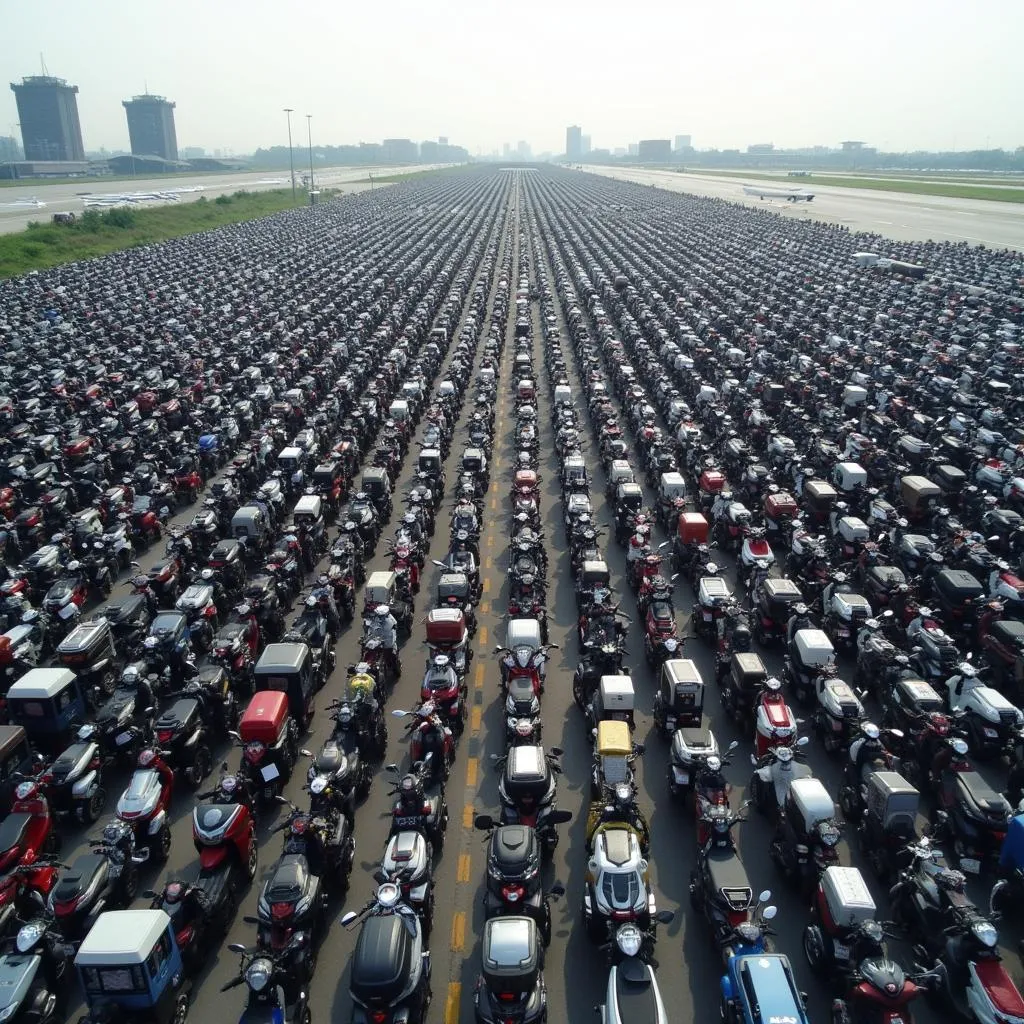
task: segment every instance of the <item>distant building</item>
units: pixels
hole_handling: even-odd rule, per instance
[[[592,150],[592,143],[591,136],[586,134],[581,136],[581,154],[586,155],[590,154]]]
[[[669,162],[671,158],[671,141],[667,139],[651,139],[639,141],[637,155],[640,162]]]
[[[616,147],[614,150],[613,155],[618,158],[624,157],[627,155],[627,151],[625,147]]]
[[[180,152],[181,158],[187,160],[200,159],[205,157],[206,153],[203,147],[192,146],[182,148]]]
[[[0,162],[9,162],[22,160],[22,151],[15,137],[11,136],[0,136]]]
[[[639,144],[635,143],[630,143],[632,144],[628,144],[627,155],[631,157],[635,157],[639,155]]]
[[[449,143],[449,138],[446,136],[439,136],[438,140],[438,144],[442,146],[447,146]]]
[[[441,144],[430,140],[426,140],[420,143],[420,160],[425,163],[435,163],[440,162],[440,158]]]
[[[764,144],[759,144],[749,145],[746,150],[748,155],[767,155],[773,153],[775,148],[773,143],[766,143]]]
[[[864,149],[865,145],[864,141],[844,141],[840,143],[842,151],[847,152],[856,152]]]
[[[77,106],[78,87],[69,85],[65,80],[47,76],[24,77],[21,83],[10,83],[15,94],[26,161],[82,161],[86,160]]]
[[[573,125],[566,128],[566,156],[568,160],[573,161],[579,160],[583,153],[582,144],[582,129],[577,125]]]
[[[168,161],[178,161],[178,152],[174,116],[175,104],[160,96],[145,94],[123,101],[127,116],[131,150],[132,154],[138,156],[156,156]]]
[[[511,154],[511,144],[507,142],[502,144],[502,157],[507,160]]]
[[[531,158],[531,149],[529,145],[526,141],[521,140],[517,142],[516,152],[519,158],[525,161],[529,161]]]
[[[419,146],[410,139],[384,139],[383,143],[384,161],[391,163],[415,163],[419,158]]]
[[[691,135],[676,135],[674,141],[674,150],[677,152],[683,151],[692,148],[691,141]]]

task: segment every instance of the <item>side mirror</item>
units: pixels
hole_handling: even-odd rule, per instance
[[[484,814],[474,816],[474,828],[484,831],[490,831],[495,827],[496,823],[494,819],[490,815]]]
[[[567,823],[572,820],[572,812],[565,810],[559,809],[550,813],[548,817],[549,822],[556,825]]]
[[[314,756],[312,752],[305,748],[300,748],[300,753],[305,756],[311,758]]]
[[[393,709],[391,712],[392,717],[400,718],[405,717],[406,713],[405,711],[398,709]]]
[[[658,923],[668,925],[674,920],[674,912],[667,910],[660,910],[655,915],[655,919]]]
[[[243,916],[243,921],[248,924],[258,925],[260,923],[257,917],[249,915]]]
[[[398,772],[398,765],[394,763],[390,763],[385,766],[385,771],[396,773]]]
[[[243,944],[237,943],[230,943],[227,947],[229,951],[237,954],[241,954],[246,952],[246,948]]]
[[[733,740],[729,745],[726,752],[730,752],[738,747],[739,744],[737,740]]]
[[[758,899],[760,903],[766,903],[771,897],[771,890],[763,890],[759,895]]]
[[[565,895],[566,889],[564,885],[559,882],[552,885],[549,891],[549,896],[556,898],[559,898]]]
[[[342,925],[346,927],[357,919],[358,915],[354,912],[349,912],[344,914],[341,920]]]
[[[564,755],[564,749],[556,746],[550,747],[549,753],[556,757],[560,757]]]
[[[775,918],[777,914],[778,908],[773,905],[765,907],[761,914],[762,920],[769,921]]]
[[[153,899],[157,898],[158,894],[155,890],[147,889],[140,894],[145,898],[149,899]],[[37,890],[29,890],[33,896],[37,894]]]
[[[796,742],[796,746],[801,747],[807,746],[810,742],[809,737],[805,735],[799,738]]]

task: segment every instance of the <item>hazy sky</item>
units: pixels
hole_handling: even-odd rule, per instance
[[[88,0],[0,0],[0,64],[8,82],[39,72],[42,51],[49,73],[76,83],[85,148],[128,148],[123,100],[148,88],[175,101],[178,143],[241,153],[287,141],[283,107],[292,106],[295,137],[306,143],[305,113],[312,114],[313,143],[377,141],[385,137],[448,138],[475,153],[526,139],[536,152],[564,150],[565,125],[579,123],[597,148],[688,132],[697,147],[740,147],[763,141],[782,146],[829,144],[853,138],[890,150],[1024,146],[1024,0],[541,0],[436,0],[432,3],[234,0]],[[0,134],[9,134],[17,119],[14,95],[5,83],[0,104]]]

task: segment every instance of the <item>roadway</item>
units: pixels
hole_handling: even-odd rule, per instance
[[[71,211],[78,216],[85,210],[83,199],[90,194],[96,195],[141,192],[158,192],[174,189],[198,189],[181,193],[177,202],[191,202],[203,197],[210,199],[242,189],[252,191],[287,188],[290,181],[289,172],[248,171],[222,174],[191,174],[117,179],[85,178],[71,183],[48,184],[43,180],[27,180],[18,185],[0,188],[0,234],[21,231],[32,221],[49,221],[55,212]],[[439,165],[335,167],[316,170],[317,186],[334,188],[344,193],[360,192],[371,187],[368,176],[380,177],[433,169]],[[138,202],[139,209],[166,205],[175,200]],[[46,206],[12,205],[35,200]],[[304,169],[296,166],[297,182]]]
[[[783,199],[760,199],[743,194],[743,184],[758,185],[759,179],[749,179],[634,168],[615,168],[592,165],[583,168],[589,172],[621,180],[633,181],[669,190],[725,199],[747,206],[770,206],[785,216],[802,220],[819,220],[842,224],[855,232],[879,233],[897,240],[967,242],[972,245],[1024,250],[1024,204],[901,193],[808,184],[796,179],[784,179],[784,187],[802,187],[814,192],[814,201],[794,203]],[[765,187],[775,187],[773,182],[764,182]]]

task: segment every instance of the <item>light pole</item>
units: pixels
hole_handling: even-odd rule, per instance
[[[314,189],[313,157],[311,139],[311,114],[306,114],[307,124],[307,129],[309,153],[310,173],[310,204],[313,205],[315,200],[313,195]]]
[[[296,198],[296,188],[293,153],[292,138],[290,119],[290,115],[293,111],[293,108],[283,108],[287,116],[288,131],[290,168],[291,184],[294,202]]]

